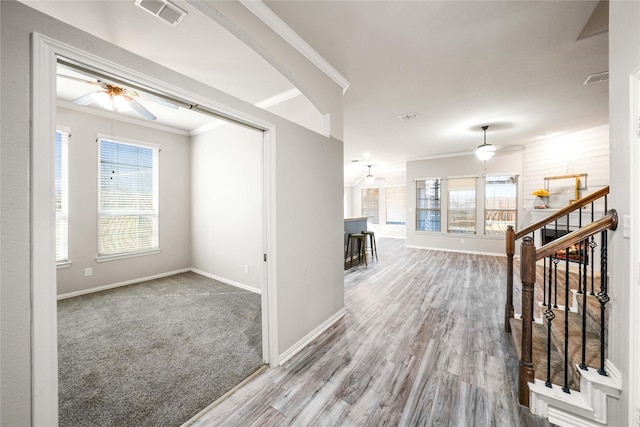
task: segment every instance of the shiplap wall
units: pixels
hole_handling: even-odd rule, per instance
[[[582,131],[545,140],[527,145],[524,150],[523,183],[523,204],[525,209],[534,208],[536,196],[531,195],[533,191],[544,188],[544,177],[587,173],[587,189],[580,192],[580,196],[583,197],[609,184],[610,177],[609,170],[609,125],[603,125]],[[549,208],[560,208],[566,206],[569,200],[574,198],[574,187],[575,183],[570,180],[560,180],[551,182],[549,202]]]

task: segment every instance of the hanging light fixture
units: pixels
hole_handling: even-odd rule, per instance
[[[484,134],[484,140],[483,144],[479,145],[475,152],[477,158],[481,160],[486,162],[488,160],[494,155],[496,150],[494,146],[486,143],[486,132],[489,126],[486,125],[482,127]]]
[[[371,165],[368,165],[368,175],[365,176],[365,183],[370,184],[372,184],[374,181],[374,177],[371,173],[370,168],[371,170]]]

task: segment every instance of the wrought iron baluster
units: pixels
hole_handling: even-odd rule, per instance
[[[594,296],[596,295],[594,291],[594,284],[595,280],[594,269],[595,262],[593,261],[594,259],[595,249],[597,246],[594,236],[591,236],[589,246],[591,250],[591,261],[592,259],[591,266],[591,288],[590,295]]]
[[[552,258],[554,265],[554,278],[553,282],[554,288],[554,303],[553,308],[558,308],[557,301],[557,266],[559,262],[559,259],[554,255]]]
[[[547,295],[546,288],[547,282],[545,273],[547,269],[546,267],[547,263],[547,259],[545,257],[543,260],[543,275],[542,273],[543,279],[543,299],[542,306],[545,307],[548,305],[547,302]]]
[[[601,326],[600,331],[600,368],[598,371],[599,375],[608,376],[604,366],[605,364],[605,305],[611,299],[608,297],[607,286],[607,231],[605,230],[601,232],[601,269],[600,292],[596,295],[600,303],[601,310],[600,317]]]
[[[583,294],[582,285],[582,276],[581,271],[582,273],[583,262],[585,261],[586,253],[582,249],[586,250],[586,246],[583,248],[582,243],[578,243],[578,249],[577,247],[578,253],[578,289],[577,294]],[[582,228],[582,211],[578,209],[579,219],[579,229]],[[586,269],[586,263],[585,266]]]
[[[582,345],[581,362],[578,367],[583,370],[588,370],[586,363],[586,328],[587,304],[587,292],[586,288],[587,274],[587,247],[589,243],[589,239],[587,237],[582,244],[584,250],[583,255],[585,262],[585,266],[582,272],[584,279],[583,281],[585,285],[584,291],[582,294],[583,305],[582,314]],[[593,259],[591,260],[592,264],[593,264]]]
[[[568,386],[569,364],[569,305],[568,301],[569,295],[569,248],[565,248],[565,302],[564,347],[564,385],[562,389],[564,393],[570,393],[570,390]]]
[[[551,346],[552,326],[552,322],[555,318],[555,314],[552,309],[550,303],[544,313],[545,317],[547,321],[547,377],[545,382],[545,386],[551,388],[552,386],[550,379],[551,379],[551,354],[552,350]],[[551,257],[550,255],[549,265],[551,266]],[[551,284],[549,280],[549,288]]]

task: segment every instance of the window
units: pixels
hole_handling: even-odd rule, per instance
[[[517,176],[487,176],[485,182],[485,235],[502,235],[506,234],[507,226],[511,225],[515,227],[516,223],[517,201]]]
[[[448,194],[448,206],[447,233],[453,233],[476,234],[476,186],[477,178],[450,178],[447,180]]]
[[[65,128],[57,128],[55,136],[55,201],[56,223],[56,263],[67,263],[69,259],[68,252],[68,141],[70,133],[69,129]]]
[[[430,178],[416,181],[416,230],[421,231],[441,232],[441,182],[440,178]]]
[[[379,224],[379,188],[361,188],[361,215],[364,217],[368,217],[368,222],[374,224]]]
[[[98,192],[99,204],[98,226],[99,256],[110,256],[158,249],[158,148],[147,144],[117,142],[99,137],[99,188]]]
[[[406,186],[386,186],[386,224],[395,225],[404,225],[406,222]]]

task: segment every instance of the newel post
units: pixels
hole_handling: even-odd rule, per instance
[[[528,383],[534,382],[534,370],[532,360],[532,338],[533,306],[534,286],[536,278],[536,249],[532,237],[528,236],[523,239],[521,246],[521,271],[522,293],[522,348],[519,370],[519,403],[525,406],[529,406],[529,392]]]
[[[515,232],[513,226],[509,225],[507,228],[505,240],[507,260],[507,285],[506,290],[505,313],[505,325],[504,323],[505,332],[509,333],[511,332],[510,319],[514,317],[513,294],[513,261],[515,250]]]

